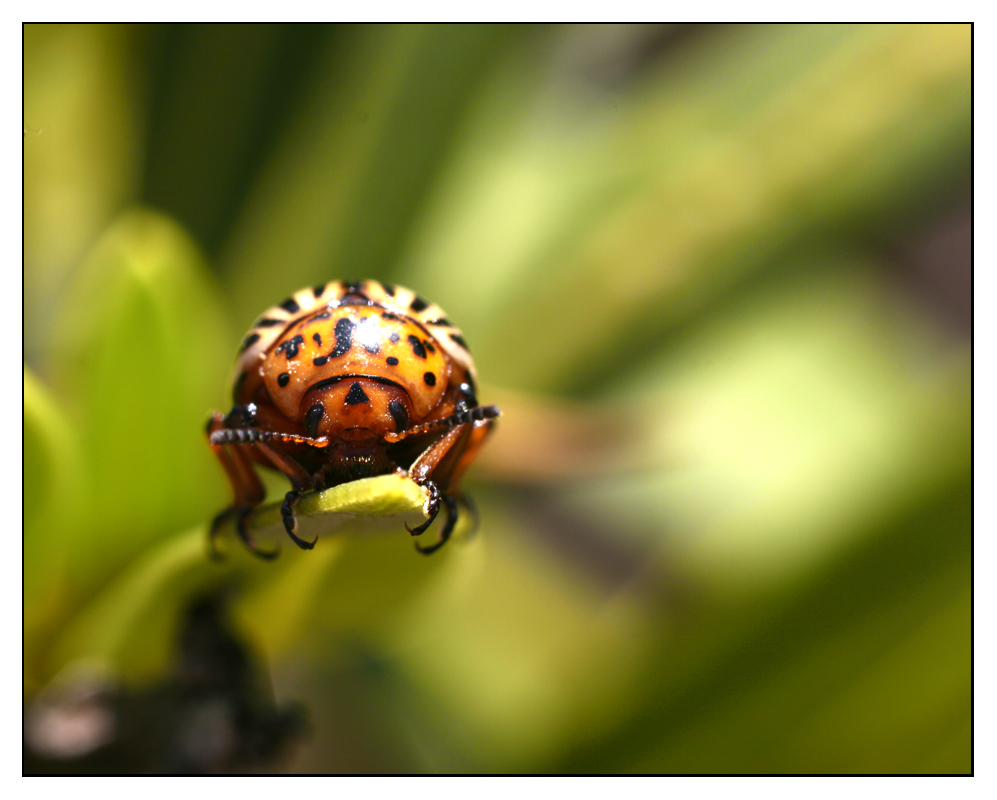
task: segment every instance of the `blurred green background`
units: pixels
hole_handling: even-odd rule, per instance
[[[37,718],[85,668],[125,699],[175,677],[182,616],[200,594],[222,586],[228,628],[256,662],[269,703],[300,702],[308,728],[272,758],[234,755],[232,747],[188,769],[335,772],[967,773],[971,768],[970,483],[971,28],[967,26],[509,26],[29,25],[24,28],[24,229],[25,385],[24,687],[30,769],[52,772],[110,744],[161,724],[151,711],[69,750]],[[229,367],[242,334],[259,312],[302,286],[354,276],[396,281],[439,303],[471,342],[481,380],[480,400],[502,406],[499,429],[466,481],[481,510],[481,531],[424,559],[395,518],[377,535],[359,526],[267,565],[237,551],[221,566],[205,558],[205,522],[229,500],[228,487],[202,436],[209,411],[227,408]],[[105,763],[104,770],[169,769],[134,756]]]

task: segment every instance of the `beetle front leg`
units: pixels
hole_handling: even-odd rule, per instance
[[[302,549],[308,550],[313,549],[317,541],[317,536],[314,541],[309,542],[297,536],[298,523],[294,510],[301,496],[311,484],[312,479],[296,460],[277,451],[265,444],[259,443],[258,447],[270,460],[276,468],[286,475],[292,484],[293,490],[287,493],[281,507],[281,513],[285,529],[292,541]]]
[[[440,533],[440,540],[434,545],[423,548],[416,543],[416,550],[427,555],[433,553],[448,541],[456,523],[458,517],[456,502],[453,497],[440,491],[435,479],[437,470],[448,456],[451,460],[462,452],[464,444],[473,429],[472,424],[466,422],[453,427],[439,440],[428,447],[416,460],[408,470],[409,477],[429,491],[429,498],[425,507],[430,519],[414,529],[407,529],[414,535],[422,534],[433,523],[439,511],[441,502],[447,506],[447,518]]]
[[[302,549],[309,550],[313,549],[317,541],[317,537],[314,541],[309,542],[300,538],[296,534],[298,524],[294,509],[298,502],[304,490],[300,489],[294,489],[286,494],[285,499],[281,507],[281,511],[282,517],[286,531],[291,539]]]

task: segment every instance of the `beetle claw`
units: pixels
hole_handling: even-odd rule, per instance
[[[415,542],[415,547],[417,551],[424,555],[429,555],[435,552],[443,546],[450,538],[458,518],[458,513],[457,504],[453,497],[443,494],[442,499],[447,507],[447,517],[442,529],[441,528],[439,541],[432,545],[427,547],[421,547],[418,542]]]
[[[437,486],[434,482],[430,481],[424,484],[429,491],[429,498],[427,502],[427,507],[429,512],[429,516],[427,520],[415,528],[411,528],[405,523],[406,530],[413,536],[418,536],[425,532],[435,520],[439,512],[440,508],[441,495]]]
[[[282,505],[281,511],[285,529],[292,541],[302,549],[309,550],[313,549],[317,542],[317,538],[310,542],[302,539],[296,535],[297,526],[297,520],[294,511],[294,506],[298,503],[301,493],[298,489],[288,492]]]
[[[269,551],[261,549],[249,535],[246,526],[247,520],[254,510],[250,507],[244,507],[237,510],[236,525],[236,530],[240,538],[248,549],[255,555],[265,560],[270,561],[276,559],[280,552],[279,549]]]
[[[228,507],[216,515],[211,524],[209,531],[208,548],[210,557],[213,561],[218,562],[224,561],[224,555],[216,548],[216,541],[223,524],[233,512],[233,507]]]
[[[218,562],[224,561],[225,557],[216,547],[216,541],[224,523],[234,515],[236,532],[243,544],[256,556],[269,561],[274,560],[279,554],[279,550],[268,551],[260,548],[249,534],[246,525],[246,521],[253,511],[251,506],[233,507],[225,509],[216,516],[211,525],[209,539],[209,554],[212,560]]]

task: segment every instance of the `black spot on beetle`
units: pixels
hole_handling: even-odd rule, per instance
[[[436,375],[432,372],[426,372],[423,376],[424,382],[429,386],[435,386],[436,382]]]
[[[240,354],[246,350],[260,339],[260,333],[253,332],[246,336],[241,345],[240,350]]]
[[[353,281],[343,281],[343,290],[344,294],[362,294],[361,281],[351,280]]]
[[[383,290],[390,296],[394,296],[396,291],[395,285],[389,283],[379,282]]]
[[[310,318],[306,321],[309,323],[316,320],[325,319],[329,318],[331,315],[331,311],[325,311]]]
[[[429,321],[425,324],[433,325],[450,326],[451,324],[446,317],[442,317],[437,319]]]
[[[316,403],[307,410],[305,418],[305,428],[309,436],[314,437],[318,436],[318,427],[324,416],[324,406],[320,403]]]
[[[278,384],[281,388],[286,387],[289,382],[290,378],[289,374],[285,372],[280,374],[277,380]]]
[[[254,327],[260,328],[264,328],[271,327],[282,324],[286,321],[285,320],[270,318],[261,318],[256,322]]]
[[[324,366],[328,360],[328,356],[318,356],[313,359],[313,365],[317,367]]]
[[[351,386],[349,391],[344,401],[346,405],[353,405],[365,403],[369,403],[369,398],[359,382],[354,382]]]
[[[396,366],[399,364],[399,360],[396,357],[390,356],[386,358],[386,363],[391,366]]]
[[[428,301],[416,295],[411,302],[409,306],[410,309],[416,312],[420,312],[426,309],[430,305]]]
[[[469,347],[463,337],[459,334],[455,333],[448,334],[452,340],[462,347],[463,349],[469,353],[471,352]]]
[[[319,347],[323,346],[322,345],[322,341],[321,334],[316,332],[317,333],[314,333],[312,337]]]
[[[400,321],[402,317],[392,312],[385,311],[381,313],[381,317],[388,320]]]
[[[396,343],[401,340],[400,339],[400,335],[396,332],[392,332],[389,337],[391,342]]]
[[[400,432],[409,428],[409,415],[404,405],[399,400],[392,400],[389,404],[389,411],[396,425],[396,431]]]
[[[296,300],[292,297],[289,297],[279,305],[289,313],[293,314],[300,311],[300,307]]]
[[[291,339],[284,342],[277,348],[276,352],[279,353],[284,351],[288,360],[294,358],[298,355],[300,347],[304,345],[304,338],[300,335],[296,335]]]
[[[428,340],[423,340],[423,343],[426,349],[431,353],[435,354],[436,350],[433,344]]]
[[[326,284],[320,284],[313,287],[312,291],[315,298],[317,301],[321,296],[325,292]]]
[[[414,354],[418,357],[425,359],[427,358],[426,351],[421,341],[414,335],[409,335],[407,339],[412,348]]]
[[[336,345],[329,355],[330,358],[336,358],[342,356],[351,349],[352,345],[353,332],[356,325],[351,319],[341,318],[336,322],[334,333],[336,340]]]

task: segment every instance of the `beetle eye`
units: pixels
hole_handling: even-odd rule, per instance
[[[471,406],[476,406],[477,402],[473,385],[469,380],[460,385],[460,389],[464,394],[467,401]]]
[[[314,437],[318,436],[318,427],[324,415],[324,407],[322,403],[316,403],[307,410],[305,418],[305,427],[309,436]]]
[[[226,419],[226,425],[231,427],[244,428],[253,426],[256,420],[257,405],[250,403],[246,405],[234,405]]]

